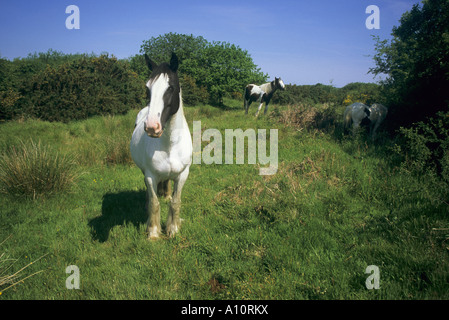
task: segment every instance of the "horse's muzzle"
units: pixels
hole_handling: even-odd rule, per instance
[[[157,133],[153,133],[147,132],[148,136],[153,138],[157,138],[161,137],[161,136],[163,132],[163,130],[162,130]]]
[[[148,135],[149,136],[154,138],[158,138],[162,135],[163,131],[161,124],[159,122],[155,122],[149,123],[145,122],[144,126],[144,130]]]
[[[158,138],[162,135],[163,131],[163,129],[156,130],[153,128],[144,126],[146,127],[144,129],[148,136],[154,138]]]

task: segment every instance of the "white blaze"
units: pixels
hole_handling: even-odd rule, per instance
[[[169,78],[167,74],[161,74],[155,79],[149,80],[146,85],[150,89],[151,98],[148,110],[148,114],[145,122],[147,128],[156,128],[159,126],[161,129],[161,116],[164,106],[163,96],[169,86]]]

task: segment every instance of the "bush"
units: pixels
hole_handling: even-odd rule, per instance
[[[25,88],[23,107],[26,115],[49,121],[58,121],[67,122],[73,120],[85,119],[94,115],[123,114],[132,108],[142,104],[144,96],[144,84],[140,81],[135,73],[130,70],[127,63],[119,61],[114,57],[109,58],[106,54],[98,57],[83,57],[79,59],[67,62],[55,67],[49,65],[42,71],[33,76]]]
[[[373,83],[351,83],[341,88],[336,88],[330,85],[317,84],[315,85],[286,85],[286,90],[277,92],[273,97],[272,103],[284,105],[293,104],[312,104],[310,105],[323,104],[349,105],[355,102],[360,102],[370,104],[375,102],[382,103],[383,101],[380,95],[380,86]]]
[[[12,148],[0,156],[0,191],[14,196],[21,196],[34,199],[41,196],[48,195],[61,191],[69,189],[72,185],[78,176],[76,168],[76,163],[73,157],[62,155],[54,151],[48,146],[41,145],[40,141],[36,143],[31,139],[27,142],[22,142],[20,146]]]
[[[182,75],[180,80],[182,89],[182,96],[184,104],[192,106],[199,104],[204,104],[208,103],[209,99],[209,94],[206,87],[202,86],[200,87],[196,84],[196,80],[192,77],[187,74]]]
[[[389,108],[388,123],[391,131],[395,130],[400,127],[409,127],[413,124],[435,116],[438,111],[448,112],[449,62],[448,56],[449,48],[449,0],[430,0],[415,4],[411,9],[402,15],[399,26],[393,28],[391,35],[391,40],[381,40],[376,36],[375,53],[374,60],[377,66],[368,71],[376,75],[388,75],[383,82],[383,90],[382,94],[387,100],[386,104]]]
[[[435,118],[431,118],[428,122],[420,122],[409,128],[400,128],[400,132],[404,140],[404,146],[406,155],[404,166],[409,170],[418,174],[432,171],[438,174],[449,184],[449,113],[438,112]]]

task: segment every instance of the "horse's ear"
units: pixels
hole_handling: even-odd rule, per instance
[[[173,72],[177,72],[179,63],[178,61],[178,57],[177,56],[173,51],[172,54],[170,62],[170,68]]]
[[[150,71],[153,71],[157,66],[157,64],[149,58],[147,54],[145,52],[145,57],[146,63]]]

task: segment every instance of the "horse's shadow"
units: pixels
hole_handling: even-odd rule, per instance
[[[91,233],[93,240],[101,242],[107,241],[112,228],[118,225],[133,224],[137,229],[142,224],[146,223],[147,217],[144,210],[145,204],[145,191],[141,190],[142,191],[127,191],[116,193],[108,193],[103,196],[102,205],[102,215],[98,217],[91,219],[88,224],[91,229]]]

